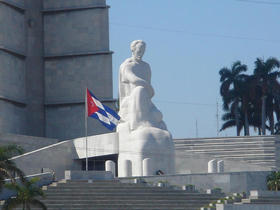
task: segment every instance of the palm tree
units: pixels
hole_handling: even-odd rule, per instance
[[[232,112],[232,110],[231,110],[227,111],[227,112],[223,114],[222,119],[224,122],[220,130],[221,131],[222,131],[228,128],[236,126],[236,120],[237,122],[238,120],[238,124],[241,125],[242,123],[242,121],[239,117],[237,120],[235,118],[236,116],[240,117],[241,115],[239,114],[237,115]],[[242,129],[242,126],[239,126],[237,130],[237,136],[240,136],[240,133]],[[238,112],[240,112],[240,108],[239,107]]]
[[[21,180],[24,180],[24,173],[18,168],[16,166],[14,162],[10,160],[10,158],[16,155],[22,154],[23,152],[22,148],[19,147],[15,145],[9,145],[7,146],[1,146],[0,149],[0,190],[1,190],[5,182],[5,179],[11,179],[12,182],[15,182],[15,177],[16,175],[20,177]]]
[[[238,119],[239,125],[238,134],[239,136],[243,127],[244,129],[244,136],[249,135],[249,125],[256,127],[258,126],[257,122],[255,121],[254,120],[252,116],[253,116],[252,108],[250,105],[247,109],[246,107],[246,113],[248,114],[243,114],[241,113],[244,108],[241,106],[238,107],[238,112],[241,114],[238,114]],[[222,119],[224,122],[224,123],[221,128],[220,131],[222,131],[228,128],[236,126],[235,120],[236,122],[235,115],[232,110],[232,109],[223,114]]]
[[[22,184],[14,183],[6,184],[5,187],[9,189],[17,192],[17,196],[15,197],[10,198],[6,200],[3,206],[3,210],[10,210],[17,207],[22,206],[23,210],[30,210],[32,205],[43,209],[46,210],[47,208],[45,204],[36,198],[38,196],[44,196],[43,190],[40,188],[36,186],[36,183],[39,179],[35,177],[30,180],[31,181],[25,180]]]
[[[277,79],[280,75],[280,72],[273,70],[280,67],[280,62],[275,58],[268,58],[265,62],[262,58],[258,58],[255,62],[255,67],[254,74],[258,80],[258,84],[257,84],[261,90],[261,100],[262,106],[261,111],[262,115],[262,134],[265,135],[266,133],[266,128],[265,123],[267,119],[267,117],[269,118],[271,135],[272,134],[274,134],[274,127],[273,106],[273,86],[274,86],[278,83]]]
[[[222,83],[220,89],[220,93],[223,98],[223,107],[226,112],[227,110],[228,112],[230,104],[233,109],[235,123],[237,130],[237,135],[239,136],[240,135],[240,131],[239,114],[238,109],[241,98],[240,95],[241,92],[239,83],[241,82],[245,75],[240,73],[247,71],[247,67],[246,65],[242,65],[240,61],[235,61],[230,69],[226,67],[222,68],[219,72],[220,76],[220,82]]]
[[[267,176],[267,186],[269,190],[275,191],[279,191],[280,189],[280,172],[273,171],[270,175]]]
[[[245,75],[244,74],[241,78],[239,84],[238,82],[239,88],[239,93],[241,100],[241,117],[244,121],[244,134],[245,136],[249,136],[250,135],[249,130],[249,126],[254,124],[255,126],[255,123],[252,118],[253,114],[253,110],[254,105],[253,102],[255,86],[255,80],[253,76]]]

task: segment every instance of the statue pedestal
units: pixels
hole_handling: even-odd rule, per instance
[[[174,148],[173,141],[169,132],[158,128],[150,127],[144,127],[131,132],[127,129],[126,122],[118,126],[119,140],[119,147],[118,170],[118,176],[121,177],[132,176],[155,175],[158,170],[160,170],[165,174],[175,174],[174,164]]]

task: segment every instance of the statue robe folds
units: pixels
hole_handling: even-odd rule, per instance
[[[161,170],[165,174],[174,174],[174,147],[171,134],[168,132],[165,124],[162,119],[162,114],[155,106],[151,100],[154,94],[153,88],[151,85],[151,70],[149,64],[140,59],[136,59],[132,57],[124,61],[120,67],[119,76],[119,86],[120,108],[119,113],[121,120],[117,128],[117,132],[119,133],[119,147],[118,170],[119,177],[132,176],[155,175],[157,171]]]

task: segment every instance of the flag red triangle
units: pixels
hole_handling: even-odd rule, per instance
[[[88,110],[87,110],[88,112],[88,116],[90,116],[99,110],[99,109],[92,98],[92,97],[88,89],[87,90],[87,106]]]

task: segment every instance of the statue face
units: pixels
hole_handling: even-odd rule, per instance
[[[140,42],[140,43],[137,44],[132,52],[134,58],[138,59],[139,60],[143,57],[145,50],[145,44]]]

